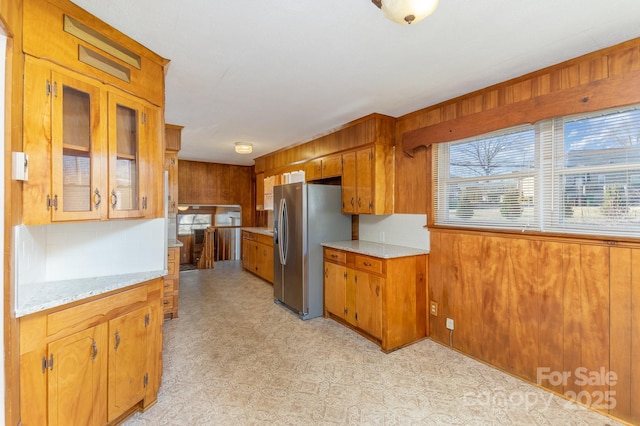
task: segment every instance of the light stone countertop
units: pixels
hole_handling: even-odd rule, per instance
[[[168,271],[161,270],[154,271],[108,276],[48,282],[42,283],[39,291],[32,297],[20,306],[16,307],[16,317],[20,317],[48,309],[53,308],[94,296],[120,289],[166,275]]]
[[[180,241],[176,239],[169,239],[168,242],[168,248],[183,247],[183,243]]]
[[[242,227],[241,230],[250,232],[255,233],[263,234],[266,235],[273,236],[273,229],[271,228],[257,227]]]
[[[352,240],[348,241],[330,242],[320,244],[325,247],[343,250],[385,259],[428,254],[428,250],[414,248],[389,244],[372,242],[360,240]]]

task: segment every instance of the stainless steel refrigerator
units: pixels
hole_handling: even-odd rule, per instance
[[[297,183],[274,186],[274,301],[284,305],[298,314],[301,319],[309,319],[323,315],[323,249],[321,243],[325,242],[351,240],[351,216],[341,213],[341,186]]]

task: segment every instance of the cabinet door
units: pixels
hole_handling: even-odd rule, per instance
[[[259,271],[259,275],[266,280],[270,282],[274,281],[273,247],[265,244],[258,244],[258,255],[260,259]]]
[[[168,172],[168,192],[167,196],[168,206],[168,213],[173,214],[178,214],[178,208],[178,153],[174,151],[167,151],[165,155],[165,165]]]
[[[322,177],[322,160],[320,159],[309,160],[305,165],[305,181],[311,181],[323,178]]]
[[[326,312],[329,312],[345,320],[346,311],[345,313],[346,306],[345,304],[346,298],[346,267],[344,266],[328,262],[324,262],[324,308]]]
[[[373,160],[373,148],[369,148],[357,151],[356,165],[357,199],[357,212],[360,213],[369,214],[373,212],[373,168],[372,164]]]
[[[162,124],[162,112],[160,108],[150,104],[146,103],[143,110],[143,116],[142,125],[140,129],[140,156],[139,160],[140,180],[139,184],[140,190],[139,197],[142,203],[141,207],[145,218],[160,218],[164,216],[164,200],[165,202],[163,169],[164,157],[164,152],[162,136],[164,132],[164,128]]]
[[[322,159],[322,176],[323,178],[339,176],[342,174],[342,155],[332,155]]]
[[[107,421],[106,401],[107,397],[107,375],[106,324],[102,324],[92,328],[84,330],[48,344],[49,355],[48,390],[48,422],[49,426],[62,425],[104,425]]]
[[[342,155],[342,161],[343,165],[342,174],[342,212],[354,214],[357,213],[357,205],[356,190],[357,184],[356,161],[356,152],[350,152]]]
[[[356,314],[356,324],[358,328],[379,339],[382,339],[382,310],[381,295],[383,278],[362,272],[355,272],[356,290],[355,296]]]
[[[108,388],[108,420],[112,421],[143,399],[145,395],[145,387],[148,379],[146,362],[147,354],[148,325],[150,320],[148,307],[145,307],[109,321],[109,355]]]
[[[103,175],[106,171],[106,145],[99,136],[104,135],[101,102],[101,92],[99,87],[76,79],[59,72],[53,72],[52,107],[52,167],[52,195],[54,202],[52,209],[52,221],[96,219],[106,216],[104,207],[106,203],[105,186]]]
[[[109,196],[110,203],[109,210],[109,218],[116,218],[143,217],[145,200],[141,194],[141,169],[141,143],[143,138],[142,131],[146,116],[144,105],[132,99],[110,91],[109,96]]]

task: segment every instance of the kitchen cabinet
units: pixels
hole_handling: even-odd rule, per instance
[[[256,176],[256,210],[261,211],[265,211],[265,194],[264,177],[264,173],[257,173]]]
[[[168,273],[164,277],[163,308],[164,318],[178,318],[178,305],[179,283],[179,276],[180,247],[169,247],[167,265]]]
[[[143,307],[127,314],[120,316],[109,321],[108,391],[108,422],[114,421],[138,402],[144,399],[148,377],[146,369],[146,346],[148,339],[149,307]]]
[[[157,130],[161,117],[159,108],[92,79],[47,62],[26,56],[25,61],[24,118],[24,152],[29,155],[29,180],[23,183],[23,222],[28,225],[53,223],[63,221],[104,220],[115,218],[154,218],[162,216],[162,189],[161,181],[162,153]]]
[[[382,145],[374,145],[342,154],[342,212],[346,214],[393,214],[393,147]]]
[[[165,124],[165,169],[168,173],[168,193],[167,197],[169,214],[178,214],[178,194],[179,190],[178,179],[178,153],[181,147],[181,131],[184,126]]]
[[[135,410],[147,408],[155,402],[160,382],[162,341],[161,310],[162,279],[156,279],[59,307],[20,317],[20,392],[22,401],[29,401],[21,406],[21,420],[24,425],[65,425],[69,424],[102,425],[119,422]]]
[[[274,278],[274,259],[273,236],[268,234],[243,230],[242,233],[242,260],[244,269],[256,275],[273,284]]]
[[[311,160],[305,164],[305,180],[310,181],[341,176],[342,174],[342,155],[337,154]]]
[[[324,305],[325,317],[331,318],[345,325],[379,345],[383,351],[388,352],[409,344],[426,336],[426,255],[415,255],[392,258],[380,258],[343,250],[324,247]]]
[[[48,396],[48,425],[63,425],[67,424],[98,425],[104,424],[107,418],[107,344],[107,324],[101,324],[94,327],[89,328],[51,342],[48,346],[47,368],[51,368],[48,372],[47,392]]]

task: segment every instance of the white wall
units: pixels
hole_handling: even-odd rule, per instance
[[[15,231],[16,239],[15,243],[16,251],[15,265],[17,288],[17,307],[30,298],[39,289],[42,284],[56,281],[164,270],[166,261],[165,219],[154,219],[45,225],[41,226],[16,226]]]
[[[426,227],[426,215],[410,214],[395,214],[386,216],[362,215],[359,216],[359,236],[360,240],[390,244],[422,249],[429,250],[430,246],[429,233]]]

